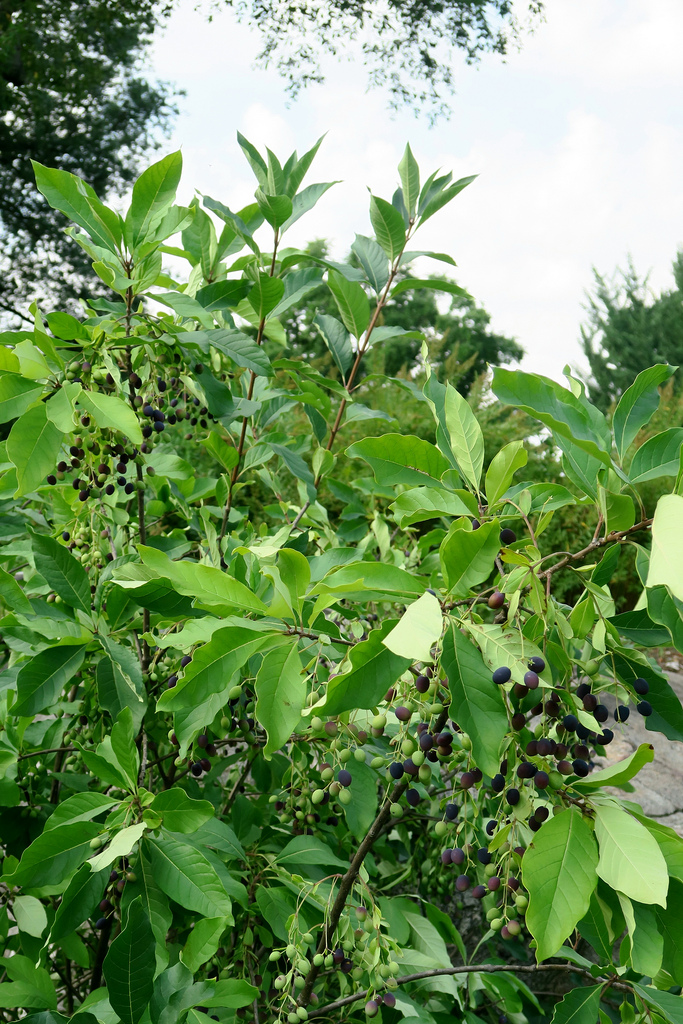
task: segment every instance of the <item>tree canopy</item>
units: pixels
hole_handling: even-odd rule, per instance
[[[678,365],[683,362],[683,250],[673,262],[674,288],[655,296],[648,285],[648,277],[639,275],[630,258],[626,270],[620,271],[610,280],[594,270],[595,280],[594,292],[589,296],[588,321],[582,328],[582,344],[590,366],[592,378],[588,385],[592,402],[605,411],[630,384],[634,376],[656,361]]]
[[[28,305],[34,297],[49,295],[59,304],[83,293],[89,264],[82,251],[64,231],[63,220],[51,210],[35,189],[31,159],[83,176],[101,194],[124,190],[135,178],[141,155],[149,150],[172,112],[170,88],[146,81],[138,66],[151,36],[172,6],[158,0],[18,0],[0,0],[0,312],[26,315]]]

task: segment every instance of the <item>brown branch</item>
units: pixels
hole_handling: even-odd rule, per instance
[[[567,554],[558,562],[538,574],[547,578],[573,562],[578,561],[600,548],[614,542],[621,542],[632,534],[649,528],[653,522],[653,518],[645,519],[626,530],[613,532],[601,538],[594,538],[588,545],[579,551],[572,554]]]
[[[492,964],[480,964],[456,967],[435,969],[403,976],[396,979],[398,985],[441,976],[450,976],[458,974],[511,972],[526,974],[553,971],[564,971],[577,973],[596,983],[604,983],[617,990],[632,993],[633,990],[631,986],[609,978],[594,978],[590,971],[571,964],[542,964],[538,965]],[[309,1018],[321,1016],[365,998],[372,990],[366,989],[310,1011]]]
[[[346,901],[359,874],[364,860],[389,819],[391,804],[398,801],[409,784],[409,780],[403,780],[395,785],[390,795],[386,799],[370,828],[363,839],[347,871],[341,880],[338,892],[327,921],[322,931],[316,952],[322,955],[327,949],[346,905]],[[298,1000],[298,1005],[307,1006],[312,989],[320,970],[314,963],[309,972]]]

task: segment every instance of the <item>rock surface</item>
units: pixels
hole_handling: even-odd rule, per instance
[[[612,721],[608,723],[615,733],[615,738],[606,750],[607,757],[598,763],[603,767],[629,757],[641,743],[651,743],[655,749],[654,761],[647,765],[632,782],[633,793],[618,789],[611,790],[616,795],[639,804],[647,816],[670,827],[683,836],[683,743],[668,740],[660,733],[648,730],[644,719],[633,709],[627,724],[621,725]],[[664,663],[663,668],[667,672],[670,684],[683,703],[683,673],[678,665],[674,671],[671,663]],[[611,711],[614,705],[613,701],[609,706]]]

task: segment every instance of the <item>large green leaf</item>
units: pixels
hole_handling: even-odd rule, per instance
[[[149,919],[139,897],[130,904],[126,921],[121,931],[111,944],[103,965],[103,969],[110,1004],[124,1024],[138,1024],[152,995],[155,970],[155,939]]]
[[[500,526],[498,520],[491,520],[481,525],[478,530],[472,530],[469,520],[456,523],[460,528],[452,528],[442,542],[440,549],[441,565],[445,583],[451,593],[457,597],[467,596],[471,588],[487,580],[493,570],[496,556],[501,547],[500,536]]]
[[[42,384],[37,384],[34,380],[30,380],[16,373],[8,372],[0,372],[0,423],[5,423],[21,416],[36,399],[40,396],[44,389]]]
[[[370,305],[366,294],[362,286],[357,282],[349,281],[335,270],[330,270],[328,276],[328,283],[336,302],[343,323],[346,328],[355,338],[360,339],[367,327],[370,320]]]
[[[394,625],[393,621],[387,620],[377,629],[372,630],[367,639],[355,645],[349,653],[349,668],[329,681],[326,691],[326,699],[321,711],[327,715],[337,715],[352,709],[371,709],[379,703],[386,692],[409,666],[410,659],[395,654],[382,643]]]
[[[203,918],[197,921],[188,939],[180,953],[180,959],[191,971],[195,972],[205,963],[213,957],[220,944],[221,937],[229,924],[234,923],[232,918],[223,917]]]
[[[683,600],[683,508],[683,496],[676,494],[665,494],[658,499],[651,531],[652,542],[647,582],[647,588],[663,585],[667,586],[676,599]]]
[[[665,860],[655,840],[643,825],[625,810],[613,805],[597,805],[596,810],[595,829],[600,851],[600,857],[597,869],[598,875],[614,889],[641,903],[665,906],[669,879]]]
[[[591,790],[607,785],[615,787],[622,787],[640,772],[643,767],[654,760],[654,746],[647,744],[640,744],[634,753],[625,759],[596,772],[585,778],[579,779],[574,783],[575,787],[581,790]]]
[[[176,786],[161,792],[156,795],[150,805],[150,809],[161,816],[165,828],[169,831],[184,834],[194,833],[204,824],[214,817],[214,807],[208,800],[198,800],[190,798],[183,790]]]
[[[667,476],[675,477],[679,471],[681,447],[683,443],[683,427],[670,428],[655,435],[643,443],[635,452],[628,473],[630,479],[635,483],[639,483]]]
[[[362,459],[370,465],[378,483],[393,486],[398,484],[419,485],[439,485],[441,476],[450,468],[448,461],[434,445],[416,436],[390,433],[377,437],[368,437],[354,443],[347,448],[346,453],[350,457]]]
[[[256,279],[253,286],[248,295],[247,300],[260,320],[265,320],[280,302],[284,293],[284,281],[280,278],[270,276],[261,272]]]
[[[602,983],[594,986],[575,988],[563,996],[562,1000],[555,1005],[551,1024],[594,1024],[599,1015],[599,1006],[603,987]]]
[[[181,906],[207,917],[231,915],[232,904],[214,868],[197,848],[165,835],[162,839],[146,839],[146,848],[149,852],[155,881],[165,894]]]
[[[622,634],[646,646],[659,646],[671,644],[679,651],[683,651],[683,601],[673,596],[668,586],[659,585],[650,587],[645,591],[647,603],[647,612],[640,610],[639,614],[645,614],[646,618],[651,624],[651,629],[641,638],[628,632]]]
[[[184,756],[192,740],[226,703],[233,675],[256,652],[281,643],[287,643],[287,638],[282,633],[261,634],[247,628],[229,626],[214,633],[210,641],[197,649],[184,675],[175,688],[166,690],[160,697],[158,703],[159,710],[174,712],[175,729],[180,745],[180,755]]]
[[[420,177],[418,164],[408,143],[398,166],[401,182],[404,204],[411,218],[416,213],[420,190]]]
[[[489,506],[494,505],[505,493],[510,485],[515,472],[527,464],[527,453],[522,440],[510,442],[498,451],[492,460],[486,472],[485,485],[486,496]]]
[[[49,934],[49,942],[57,942],[65,936],[70,934],[94,913],[103,896],[110,872],[104,871],[94,873],[88,864],[82,864],[72,877],[63,895]]]
[[[335,594],[342,597],[358,595],[360,600],[387,600],[420,596],[426,588],[425,580],[397,566],[373,561],[358,561],[333,569],[311,590],[309,596],[320,594]]]
[[[378,197],[371,196],[370,211],[370,219],[378,242],[393,264],[403,250],[406,240],[406,226],[402,215],[399,210],[390,203]]]
[[[63,170],[44,166],[36,161],[32,160],[37,188],[45,197],[50,205],[64,214],[76,224],[87,232],[96,244],[111,252],[115,251],[121,240],[121,229],[117,215],[102,204],[90,186],[80,178]]]
[[[36,569],[44,578],[52,590],[59,595],[66,604],[90,614],[91,608],[90,582],[86,571],[65,545],[60,543],[52,537],[30,531],[31,543]]]
[[[180,336],[179,340],[205,347],[212,346],[222,352],[238,366],[250,370],[259,375],[272,375],[272,367],[269,359],[262,347],[256,344],[255,340],[242,332],[234,329],[219,328],[219,329],[203,331]],[[201,374],[198,383],[203,384]]]
[[[17,699],[11,714],[18,716],[30,716],[40,713],[57,701],[65,686],[80,668],[83,661],[85,650],[84,646],[62,645],[44,650],[22,667],[17,676]]]
[[[182,153],[178,151],[168,155],[149,167],[139,176],[133,187],[131,203],[125,219],[125,229],[126,239],[130,247],[134,249],[144,241],[148,235],[152,236],[158,222],[174,201],[182,171]]]
[[[614,669],[617,675],[623,682],[632,685],[635,679],[639,677],[645,678],[650,688],[649,699],[653,709],[652,713],[646,720],[646,729],[660,732],[669,739],[683,742],[683,707],[680,700],[662,673],[653,668],[644,655],[632,649],[620,648],[612,653]]]
[[[256,679],[255,688],[257,698],[255,717],[267,732],[267,741],[262,753],[267,759],[287,741],[300,719],[306,699],[307,687],[296,640],[292,645],[276,648],[264,657]]]
[[[184,559],[175,562],[159,549],[139,544],[138,549],[144,564],[160,576],[170,581],[177,592],[184,595],[193,597],[202,604],[224,608],[264,613],[267,609],[263,602],[244,585],[218,568]]]
[[[387,284],[389,276],[389,269],[387,257],[380,245],[372,238],[357,234],[351,248],[356,255],[364,270],[368,280],[376,294],[380,294]]]
[[[537,943],[536,958],[539,963],[551,956],[557,955],[561,946],[587,912],[592,894],[597,884],[598,852],[592,830],[578,808],[570,808],[548,819],[536,834],[522,861],[522,876],[530,901],[526,916],[526,924]]]
[[[383,640],[384,645],[396,654],[416,661],[429,662],[433,660],[432,647],[440,640],[443,628],[443,616],[440,603],[433,594],[427,592],[408,606],[400,621]]]
[[[662,968],[670,975],[676,985],[683,985],[683,885],[678,879],[671,879],[668,893],[666,910],[658,906],[640,908],[636,926],[636,937],[640,927],[653,938],[663,940]],[[657,971],[647,971],[650,977],[655,977]]]
[[[24,615],[30,616],[34,614],[33,608],[29,600],[25,595],[19,584],[12,575],[0,568],[0,598],[4,604],[14,611]]]
[[[467,400],[452,386],[448,384],[445,399],[445,423],[450,436],[450,449],[455,457],[460,472],[474,490],[478,490],[484,458],[484,442],[482,430]]]
[[[268,223],[275,228],[280,228],[291,217],[293,209],[292,200],[286,195],[269,195],[260,188],[256,190],[255,195],[259,209]]]
[[[100,831],[100,826],[88,821],[75,822],[42,833],[24,850],[19,864],[11,874],[4,879],[12,885],[19,885],[29,888],[47,888],[51,891],[59,891],[62,882],[72,874],[90,852],[90,842]]]
[[[477,504],[476,497],[466,490],[448,491],[435,487],[423,486],[413,488],[400,494],[390,506],[398,525],[403,529],[415,523],[442,517],[452,518],[477,514]]]
[[[608,467],[611,462],[602,427],[604,419],[597,409],[585,405],[570,391],[549,378],[517,370],[511,371],[497,366],[494,370],[492,389],[501,402],[519,408],[548,427],[560,438],[583,450]]]
[[[98,662],[96,670],[96,679],[98,699],[101,706],[115,722],[123,708],[130,708],[135,730],[139,729],[147,706],[147,699],[140,672],[131,650],[102,636],[101,640],[107,652]]]
[[[351,341],[351,337],[345,326],[333,317],[325,314],[317,314],[313,321],[326,344],[343,379],[353,363],[354,357]]]
[[[17,479],[17,489],[14,496],[27,494],[44,484],[46,476],[54,471],[59,458],[64,435],[47,416],[46,404],[42,403],[23,413],[14,423],[7,439],[7,456],[16,469]]]
[[[149,861],[140,850],[134,865],[135,880],[127,880],[121,900],[121,909],[124,913],[128,907],[139,895],[143,907],[150,921],[156,940],[156,948],[155,953],[158,972],[168,965],[169,953],[166,943],[168,931],[172,922],[172,915],[167,898],[157,884]]]
[[[619,456],[623,460],[625,454],[638,432],[650,419],[658,407],[660,397],[658,387],[672,376],[677,368],[666,364],[657,364],[639,373],[634,382],[621,396],[613,415],[612,427]]]
[[[629,951],[631,964],[636,972],[655,978],[661,969],[664,949],[664,937],[658,921],[659,914],[668,914],[670,910],[664,911],[658,907],[633,902],[619,892],[618,898],[627,928],[627,934],[623,939],[620,951],[620,958],[622,963],[626,962],[625,952]]]
[[[109,395],[94,391],[83,391],[79,397],[79,403],[91,416],[100,428],[116,430],[136,444],[142,443],[141,427],[137,415],[127,402],[115,395]]]
[[[446,632],[443,643],[442,663],[447,675],[451,699],[450,714],[464,732],[470,736],[474,760],[488,775],[495,775],[499,769],[501,744],[507,732],[508,722],[500,688],[492,682],[491,673],[485,664],[479,651],[462,633],[456,623],[452,622]]]

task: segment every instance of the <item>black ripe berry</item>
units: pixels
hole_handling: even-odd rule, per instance
[[[65,542],[70,540],[70,535],[68,531],[64,531],[62,534],[62,538]]]
[[[192,659],[190,655],[185,655],[181,660],[180,664],[182,668],[186,667],[191,661]]]
[[[537,743],[537,752],[539,756],[546,757],[550,755],[553,751],[553,742],[547,738],[540,738]]]
[[[463,864],[466,859],[466,855],[464,850],[460,848],[456,848],[451,851],[451,861],[454,865],[458,866]]]
[[[649,686],[648,681],[641,677],[634,680],[633,687],[636,693],[642,696],[646,695],[649,691]]]
[[[404,768],[402,763],[398,762],[393,762],[389,767],[389,772],[391,776],[395,781],[401,779],[404,773]]]
[[[426,693],[429,688],[430,682],[429,678],[425,675],[420,675],[416,678],[415,685],[419,693]]]
[[[203,770],[201,764],[198,762],[194,762],[191,767],[191,772],[193,776],[197,777],[201,776]]]
[[[538,771],[534,778],[534,783],[537,788],[541,789],[545,789],[549,784],[549,778],[548,774],[544,771]]]
[[[208,741],[208,736],[205,734],[200,734],[197,738],[197,745],[201,748],[206,748]]]
[[[472,529],[473,531],[477,530],[481,527],[481,523],[478,519],[474,518],[473,520],[472,518]]]
[[[520,793],[518,789],[514,788],[510,788],[506,794],[506,801],[510,806],[514,806],[518,804],[520,799]]]
[[[344,787],[350,786],[352,781],[352,777],[349,771],[345,769],[341,769],[338,774],[337,778],[339,783]]]
[[[537,821],[541,823],[548,819],[549,815],[549,811],[547,807],[541,806],[536,809],[534,813],[534,817]]]
[[[623,705],[619,705],[614,711],[614,717],[615,721],[620,722],[626,722],[630,714],[630,710],[627,706]]]
[[[403,762],[403,768],[405,773],[412,777],[417,776],[419,771],[418,767],[410,757]],[[430,759],[436,760],[436,753],[431,750],[427,756]]]
[[[602,704],[598,704],[596,708],[594,709],[593,714],[597,722],[602,723],[606,722],[609,716],[609,712],[607,707]]]
[[[539,684],[539,677],[537,673],[530,670],[525,673],[524,678],[524,684],[531,690],[536,689]]]
[[[470,878],[466,875],[460,875],[456,880],[455,887],[458,892],[464,892],[469,888],[470,884]]]
[[[584,682],[577,687],[576,694],[580,699],[582,699],[591,692],[591,688],[590,684]]]
[[[502,792],[505,786],[505,779],[502,774],[498,774],[493,777],[491,783],[491,787],[496,794]]]
[[[582,724],[580,722],[577,726],[576,731],[577,736],[582,740],[587,740],[591,735],[590,731]]]
[[[492,675],[492,680],[495,684],[500,685],[507,683],[511,677],[511,671],[509,667],[505,666],[501,666],[494,671]]]
[[[497,822],[494,818],[487,823],[485,831],[486,831],[487,835],[492,836],[496,830],[497,826]]]
[[[525,726],[526,722],[526,717],[521,711],[512,716],[511,723],[513,728],[517,730],[521,730]]]
[[[487,894],[488,890],[486,886],[480,884],[476,886],[472,889],[472,897],[479,900],[483,898]]]
[[[640,714],[644,717],[648,717],[653,713],[652,705],[648,701],[644,700],[637,703],[637,709]]]
[[[415,807],[419,804],[421,798],[420,794],[417,790],[413,789],[408,789],[406,796],[407,801],[410,806]]]
[[[445,815],[448,820],[453,821],[457,818],[459,808],[457,804],[453,803],[447,803],[445,810]]]
[[[588,712],[594,712],[598,705],[598,699],[595,694],[591,693],[587,693],[583,698],[583,705],[584,709]]]
[[[612,741],[614,737],[614,733],[609,729],[604,729],[601,733],[596,736],[595,742],[599,745],[603,747],[607,745]]]
[[[529,669],[537,673],[542,673],[545,668],[545,663],[544,659],[538,656],[534,656],[529,659],[528,664]]]
[[[105,928],[107,924],[106,918],[102,917],[96,921],[95,927],[99,930],[101,930]]]
[[[500,531],[500,541],[502,545],[510,545],[516,541],[516,534],[511,528],[505,528]]]
[[[490,863],[492,858],[490,853],[488,849],[484,847],[485,848],[480,848],[477,852],[477,858],[481,864],[486,865]]]
[[[582,759],[576,758],[572,763],[572,767],[575,775],[582,777],[586,777],[589,773],[589,765]]]
[[[562,723],[567,731],[572,732],[576,731],[577,727],[579,723],[577,717],[572,714],[568,714],[562,719]]]

